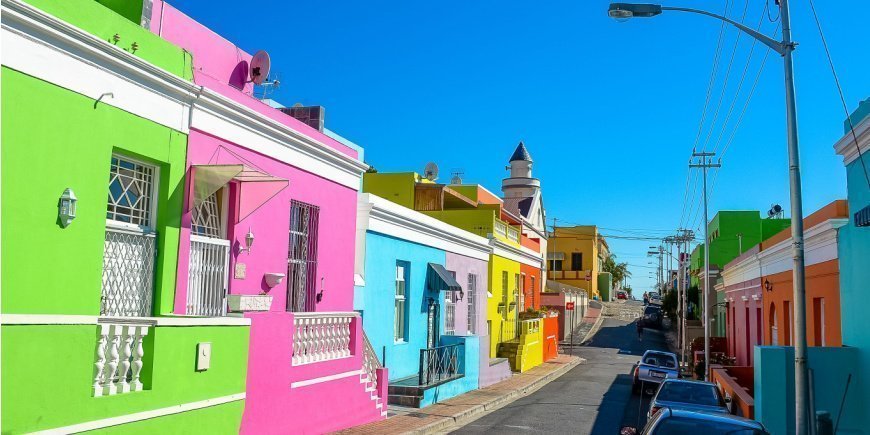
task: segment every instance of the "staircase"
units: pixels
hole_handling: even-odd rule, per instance
[[[498,345],[497,356],[508,360],[512,371],[518,371],[519,363],[519,358],[522,352],[523,347],[519,338],[505,342],[499,343]]]
[[[376,370],[382,367],[375,353],[373,348],[364,332],[363,333],[364,340],[363,359],[363,368],[360,375],[360,383],[364,385],[365,391],[369,393],[371,400],[375,403],[375,407],[383,418],[387,418],[387,410],[382,398],[378,394],[377,386],[378,382]]]

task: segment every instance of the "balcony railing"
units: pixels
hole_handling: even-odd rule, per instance
[[[420,368],[419,372],[418,385],[429,385],[444,382],[462,376],[459,362],[460,356],[460,348],[464,345],[461,343],[453,344],[423,349],[420,350]]]
[[[144,354],[143,341],[148,332],[151,325],[133,320],[129,322],[119,319],[106,322],[98,322],[99,336],[97,343],[94,371],[93,393],[95,397],[113,395],[141,391],[143,387],[140,377],[143,367],[143,360]]]
[[[540,331],[541,325],[541,319],[529,319],[521,321],[521,334],[524,335],[536,333]]]
[[[519,337],[519,331],[518,324],[517,320],[513,319],[506,319],[501,323],[500,340],[498,341],[503,342],[513,340]]]
[[[336,312],[332,313],[294,313],[294,331],[292,339],[292,366],[338,359],[350,356],[352,353],[350,348],[351,338],[351,323],[358,315],[352,312]]]
[[[377,357],[374,349],[365,333],[363,331],[364,343],[364,347],[363,351],[364,355],[363,360],[363,370],[367,378],[374,384],[376,389],[378,384],[377,369],[381,368],[382,366]]]
[[[230,244],[227,240],[191,235],[191,242],[186,313],[190,315],[211,316],[222,316],[226,313],[227,277]]]
[[[518,243],[520,242],[519,234],[518,230],[512,227],[508,226],[507,229],[507,233],[506,237],[510,240],[514,241]]]

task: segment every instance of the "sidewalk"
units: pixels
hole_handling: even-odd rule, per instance
[[[555,358],[524,373],[518,373],[504,381],[479,390],[475,390],[422,409],[389,406],[390,419],[380,421],[348,429],[337,433],[344,434],[394,434],[405,433],[424,434],[448,430],[454,426],[466,424],[486,414],[540,388],[585,360],[579,357],[560,354]]]
[[[574,336],[573,343],[575,347],[579,347],[597,330],[603,317],[604,305],[599,303],[597,307],[592,304],[587,309],[586,313],[579,325],[574,331]],[[569,336],[560,343],[560,348],[567,349],[571,347],[570,333]]]

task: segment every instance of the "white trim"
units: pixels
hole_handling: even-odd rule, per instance
[[[839,228],[847,224],[849,220],[845,218],[835,218],[827,220],[804,231],[805,267],[836,259],[838,258],[838,243],[837,236]],[[763,250],[759,254],[760,266],[762,275],[770,275],[791,270],[793,266],[792,251],[792,236],[772,246]]]
[[[290,386],[291,389],[296,388],[322,383],[345,378],[349,377],[362,375],[364,374],[363,370],[354,370],[347,372],[326,376],[300,381],[292,382]]]
[[[530,253],[534,252],[527,248],[528,252],[520,248],[515,247],[495,238],[489,240],[493,250],[493,254],[507,259],[538,268],[542,268],[543,264],[543,257],[536,255]]]
[[[487,239],[461,229],[429,216],[394,203],[390,201],[369,193],[359,195],[357,222],[357,232],[371,231],[473,258],[481,260],[488,260],[491,249]],[[365,244],[358,243],[358,252],[364,252]],[[364,264],[358,265],[357,273],[364,272]]]
[[[193,402],[162,408],[98,420],[40,431],[32,433],[39,434],[78,433],[140,421],[215,406],[246,399],[246,393],[239,393],[230,395]],[[104,399],[90,399],[93,400],[106,400]]]
[[[734,264],[729,263],[722,271],[723,282],[726,287],[760,278],[761,274],[760,252],[748,256],[738,263]]]
[[[851,131],[847,131],[834,145],[834,149],[837,154],[843,156],[844,165],[848,165],[859,158],[858,150],[855,146],[855,139],[852,135]],[[861,152],[865,155],[865,159],[869,158],[866,154],[870,153],[870,116],[863,119],[859,124],[854,126]]]
[[[2,0],[2,23],[3,65],[75,92],[181,132],[188,133],[191,127],[204,131],[358,191],[362,174],[368,167],[362,162],[233,100],[190,82],[19,0]]]
[[[228,317],[189,317],[183,316],[161,317],[120,317],[116,318],[103,316],[71,315],[43,314],[1,314],[0,319],[0,324],[7,325],[96,325],[101,322],[110,322],[115,319],[122,321],[139,321],[159,326],[177,326],[181,327],[198,326],[250,326],[252,321],[248,318]]]

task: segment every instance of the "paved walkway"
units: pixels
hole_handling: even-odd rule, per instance
[[[517,399],[533,392],[565,373],[583,361],[580,357],[561,354],[555,358],[523,373],[515,374],[507,380],[485,388],[469,392],[422,409],[390,407],[391,418],[369,424],[355,427],[338,433],[344,434],[373,434],[428,433],[448,431],[455,426],[467,423],[486,413],[499,408]]]

